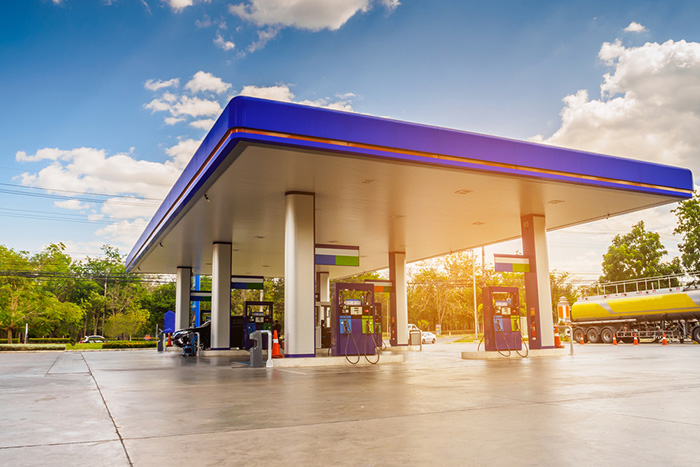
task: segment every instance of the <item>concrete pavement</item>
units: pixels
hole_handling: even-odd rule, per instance
[[[648,345],[633,346],[577,345],[575,356],[487,361],[461,360],[461,351],[476,349],[474,344],[425,344],[423,352],[404,352],[405,363],[358,367],[252,369],[227,357],[183,358],[179,353],[150,350],[96,352],[0,353],[0,457],[3,465],[153,465],[157,463],[198,466],[207,465],[528,465],[696,465],[700,426],[700,344]]]

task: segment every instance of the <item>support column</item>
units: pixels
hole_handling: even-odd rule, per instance
[[[316,275],[317,302],[324,303],[330,302],[330,283],[329,272],[318,272]],[[329,327],[330,325],[323,312],[325,307],[321,305],[316,305],[316,333],[315,335],[316,349],[322,349],[323,331],[324,327]],[[325,326],[321,327],[323,323]]]
[[[188,267],[178,267],[176,271],[175,324],[175,330],[185,329],[190,327],[190,303],[191,281],[191,276],[192,268]]]
[[[317,301],[324,302],[330,302],[330,285],[329,272],[319,272],[317,276],[319,292],[319,300]]]
[[[543,215],[535,215],[531,214],[521,217],[521,225],[523,249],[524,255],[529,258],[531,272],[525,273],[526,309],[528,324],[529,345],[531,349],[554,348],[553,323],[551,299],[551,288],[549,274],[549,268],[545,218]]]
[[[211,350],[226,350],[230,348],[230,326],[231,304],[231,275],[232,247],[231,243],[215,242],[213,246],[212,269],[212,290],[211,313]]]
[[[314,255],[315,239],[315,199],[313,193],[297,192],[287,192],[286,197],[285,232],[285,349],[287,357],[315,357],[314,332],[314,325],[315,289],[314,285],[315,273]]]
[[[390,331],[392,338],[390,342],[392,346],[403,346],[408,345],[408,321],[407,298],[405,252],[389,252],[389,265],[390,279],[393,283],[393,290],[390,294]],[[395,333],[391,332],[391,328],[395,329]]]

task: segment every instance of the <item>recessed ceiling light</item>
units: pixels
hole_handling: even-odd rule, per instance
[[[237,248],[236,248],[232,250],[235,252],[237,252],[241,250]]]
[[[259,235],[257,235],[253,238],[258,239],[263,239],[266,237]]]
[[[269,265],[262,265],[263,268],[269,268]]]
[[[338,243],[338,240],[328,240],[328,243]]]
[[[455,190],[456,195],[457,194],[467,194],[473,192],[470,190],[465,189]]]
[[[205,263],[205,265],[212,265],[212,264],[210,261],[209,263]]]
[[[549,204],[554,204],[552,205],[563,203],[566,201],[562,200],[555,199],[553,200],[548,201]]]
[[[472,225],[479,226],[484,224],[484,222],[478,221],[474,222],[473,221]]]
[[[369,179],[365,179],[361,181],[361,183],[366,184],[370,184],[376,181],[377,180]]]
[[[403,215],[393,215],[389,218],[394,219],[399,219],[404,218],[407,216]]]

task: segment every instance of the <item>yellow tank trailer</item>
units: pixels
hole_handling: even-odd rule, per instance
[[[660,340],[665,332],[667,339],[676,339],[682,342],[689,337],[700,344],[700,289],[676,287],[665,289],[613,294],[583,298],[574,304],[571,311],[572,322],[574,323],[573,336],[578,343],[583,335],[585,341],[611,343],[615,334],[618,341],[632,341],[636,332],[639,339],[646,338]]]

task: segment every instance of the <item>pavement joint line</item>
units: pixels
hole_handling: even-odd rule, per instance
[[[110,443],[120,441],[116,438],[114,439],[103,439],[84,441],[61,442],[51,443],[37,444],[33,444],[10,446],[0,446],[0,450],[28,448],[44,447],[51,446],[61,446],[80,445],[84,444],[105,443]]]
[[[80,354],[88,369],[89,373],[93,380],[97,388],[98,392],[113,425],[120,442],[123,449],[129,465],[133,467],[133,463],[131,459],[125,444],[122,436],[105,399],[101,389],[93,373],[89,364],[85,358],[82,352]]]
[[[58,360],[62,354],[58,355],[52,364],[47,371],[44,376],[49,376],[50,373],[52,368],[55,366],[58,361]]]
[[[586,411],[588,414],[592,412],[631,418],[659,422],[664,422],[673,424],[693,426],[694,427],[700,426],[700,423],[672,420],[654,417],[631,414],[628,413],[612,412],[608,410],[599,409],[581,408],[579,407],[560,405],[575,410]],[[560,406],[558,403],[544,403],[544,405]]]

